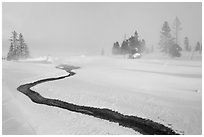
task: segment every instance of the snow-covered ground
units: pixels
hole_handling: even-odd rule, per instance
[[[162,60],[154,59],[140,59],[136,60],[126,59],[122,56],[118,57],[104,57],[78,56],[66,58],[53,64],[43,64],[23,62],[13,62],[3,61],[2,81],[3,83],[3,114],[3,134],[139,134],[131,129],[122,127],[117,124],[89,116],[68,111],[61,109],[33,103],[28,97],[16,90],[19,85],[44,78],[66,75],[65,71],[55,68],[55,66],[62,63],[81,67],[80,69],[74,70],[77,74],[72,77],[50,82],[40,84],[32,88],[38,92],[43,96],[51,98],[56,98],[79,105],[84,105],[103,108],[108,108],[117,111],[121,113],[150,119],[171,127],[175,130],[182,131],[186,134],[202,134],[202,61],[197,61],[166,59]]]

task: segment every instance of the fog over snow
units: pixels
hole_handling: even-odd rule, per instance
[[[2,22],[2,135],[28,134],[47,135],[106,135],[171,134],[202,135],[202,64],[202,3],[90,3],[2,3]],[[178,43],[176,43],[173,27],[173,23],[176,17],[181,21],[181,29],[178,36]],[[161,31],[165,32],[160,39]],[[188,39],[184,42],[186,35],[189,39],[189,46]],[[169,26],[172,30],[169,36]],[[159,49],[159,40],[162,41]],[[125,44],[121,45],[124,39]]]
[[[56,56],[79,55],[83,54],[90,55],[98,55],[103,47],[106,52],[110,54],[113,43],[116,41],[122,42],[126,33],[126,38],[127,38],[134,34],[135,30],[137,30],[139,34],[139,38],[143,38],[148,46],[157,46],[160,38],[160,32],[164,21],[168,21],[171,28],[177,15],[181,23],[182,30],[179,35],[179,43],[183,46],[184,37],[188,35],[189,39],[190,45],[194,46],[198,40],[201,42],[202,34],[202,9],[201,3],[174,3],[3,3],[2,9],[3,13],[2,19],[3,19],[2,25],[3,37],[3,55],[6,55],[10,44],[8,40],[13,30],[23,34],[25,39],[31,50],[33,56],[40,56],[49,55]]]

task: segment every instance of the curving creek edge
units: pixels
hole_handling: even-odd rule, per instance
[[[119,123],[119,125],[124,127],[131,128],[137,132],[138,132],[142,134],[156,135],[154,134],[161,135],[178,135],[178,133],[173,130],[172,129],[161,124],[148,119],[144,119],[136,116],[124,115],[118,112],[105,108],[95,108],[93,107],[76,105],[71,103],[65,102],[58,99],[52,99],[41,96],[39,93],[32,90],[30,88],[38,84],[45,82],[62,79],[68,77],[75,75],[77,73],[75,73],[70,70],[77,69],[80,67],[76,67],[67,65],[61,65],[56,67],[57,68],[65,70],[68,74],[64,76],[54,78],[50,78],[39,80],[34,82],[21,85],[17,88],[17,90],[29,97],[33,102],[50,106],[57,107],[71,111],[79,113],[88,115],[102,119],[107,120],[111,122]]]

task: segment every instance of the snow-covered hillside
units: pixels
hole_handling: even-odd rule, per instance
[[[64,101],[76,104],[104,108],[109,108],[117,111],[123,114],[132,115],[150,119],[163,124],[186,134],[201,134],[202,128],[202,65],[201,61],[171,60],[146,59],[130,60],[120,57],[101,57],[82,56],[78,57],[70,57],[63,60],[60,63],[82,67],[80,69],[74,70],[77,74],[72,77],[51,82],[43,83],[32,88],[43,96],[51,98],[57,98]],[[131,129],[122,127],[117,124],[85,115],[43,105],[35,104],[26,96],[16,90],[19,85],[44,78],[66,75],[66,72],[55,68],[59,63],[53,64],[42,64],[22,62],[11,62],[3,61],[3,98],[3,134],[139,134]]]

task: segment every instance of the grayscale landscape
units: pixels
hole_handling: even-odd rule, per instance
[[[2,135],[9,135],[180,135],[202,135],[202,2],[179,3],[172,3],[129,2],[119,3],[115,2],[107,3],[92,3],[88,2],[84,3],[57,2],[53,3],[46,2],[42,3],[11,3],[2,2]]]

